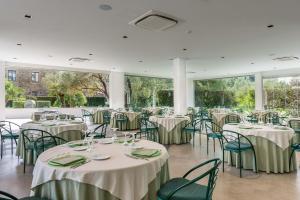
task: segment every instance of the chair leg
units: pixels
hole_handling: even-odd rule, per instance
[[[193,134],[193,146],[194,148],[195,138],[195,131]]]
[[[293,154],[295,150],[293,149],[289,159],[289,171],[291,171],[291,163]]]
[[[222,155],[222,169],[224,173],[224,149],[222,149],[223,154]]]
[[[239,165],[240,171],[240,178],[242,178],[242,164],[241,151],[239,151],[239,163],[240,167]]]
[[[208,144],[209,146],[209,137],[207,135],[207,156],[208,154],[209,148]]]
[[[11,139],[11,153],[13,156],[13,139]]]
[[[3,140],[1,138],[1,160],[3,156]]]
[[[254,156],[255,168],[255,172],[258,173],[257,163],[256,154],[254,148],[252,149],[253,151]]]
[[[26,153],[26,152],[25,150],[23,161],[24,162],[23,165],[23,173],[25,173],[26,161],[26,156],[27,158]]]
[[[215,154],[215,137],[213,140],[214,152]]]

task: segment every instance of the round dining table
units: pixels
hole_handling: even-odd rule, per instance
[[[104,139],[99,139],[93,146],[91,151],[76,151],[66,144],[49,149],[40,155],[34,168],[31,189],[31,196],[44,197],[51,199],[68,200],[89,200],[120,200],[148,200],[157,199],[156,194],[162,184],[163,184],[169,179],[168,160],[169,156],[165,147],[157,143],[145,140],[139,140],[133,145],[125,145],[122,143],[107,143],[108,138]],[[88,161],[81,165],[75,168],[66,166],[65,167],[53,166],[49,164],[49,160],[65,155],[82,156],[86,157]],[[133,150],[133,146],[138,146],[145,149],[154,149],[160,152],[158,156],[145,159],[131,156],[130,152]],[[102,155],[109,159],[97,160],[92,158],[96,155]]]
[[[191,134],[187,134],[182,132],[182,128],[188,123],[190,122],[190,118],[187,116],[150,116],[149,121],[159,124],[158,125],[159,143],[164,144],[180,144],[189,143],[191,139]]]
[[[295,153],[293,156],[291,169],[289,163],[289,158],[291,154],[291,145],[294,135],[295,137],[294,130],[288,127],[282,126],[265,125],[259,124],[255,125],[251,124],[225,124],[223,127],[224,132],[226,130],[237,132],[248,138],[252,143],[254,147],[257,159],[257,166],[259,171],[264,171],[268,173],[283,173],[292,171],[296,168],[296,164]],[[247,151],[242,153],[242,164],[244,169],[254,169],[253,155],[252,151]],[[233,158],[233,164],[238,167],[238,163],[237,154]],[[230,165],[230,158],[228,153],[225,159]]]
[[[134,130],[139,129],[139,119],[141,114],[140,112],[126,111],[122,111],[118,112],[113,112],[111,113],[111,117],[110,126],[113,128],[120,128],[118,129],[122,131],[129,130]],[[115,116],[118,113],[122,113],[126,115],[128,120],[126,126],[118,127],[117,122]]]
[[[52,135],[60,137],[68,141],[78,140],[81,139],[83,131],[87,130],[87,126],[85,122],[74,120],[48,120],[44,121],[32,121],[22,124],[20,128],[22,132],[22,129],[36,129],[46,131],[50,133]],[[16,155],[20,157],[20,158],[24,158],[24,153],[23,140],[22,136],[20,136],[18,142],[16,150]],[[27,155],[26,153],[27,158],[26,160],[27,164],[31,164],[35,163],[36,159],[35,152],[27,151]],[[34,130],[31,134],[35,134]]]

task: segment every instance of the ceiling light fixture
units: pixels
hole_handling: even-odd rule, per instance
[[[127,39],[129,37],[125,35],[124,34],[123,39]]]
[[[222,55],[221,59],[225,59],[224,55],[223,57]]]
[[[138,62],[142,63],[144,61],[140,60]]]
[[[90,59],[86,58],[77,57],[73,57],[69,59],[69,61],[78,62],[83,62],[90,61]]]
[[[273,28],[274,26],[275,25],[271,24],[266,27],[268,28]]]
[[[185,48],[181,49],[184,51],[187,51],[187,49]]]
[[[94,54],[90,53],[89,52],[89,56],[92,56]]]
[[[24,17],[28,19],[31,19],[33,17],[31,15],[27,14],[25,14]]]
[[[22,43],[17,43],[17,46],[22,46]]]
[[[108,4],[101,4],[99,7],[100,9],[104,11],[108,11],[112,10],[112,7]]]

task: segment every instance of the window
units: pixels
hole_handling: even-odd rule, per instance
[[[32,79],[31,77],[32,81],[33,82],[39,82],[39,72],[32,72]]]
[[[16,71],[14,70],[8,70],[8,80],[11,81],[16,81]]]

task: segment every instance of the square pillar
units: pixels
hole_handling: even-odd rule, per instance
[[[112,71],[109,76],[109,104],[112,109],[124,108],[125,104],[125,79],[124,72],[118,72]]]
[[[255,110],[262,110],[264,109],[263,100],[263,79],[261,73],[256,73],[255,76]]]
[[[5,67],[4,62],[1,62],[0,60],[0,120],[4,120],[5,118]]]
[[[187,98],[186,93],[187,95],[186,89],[187,91],[186,82],[186,63],[184,59],[180,58],[175,58],[173,61],[173,69],[174,75],[173,79],[174,89],[174,108],[175,114],[186,114],[187,108]]]

